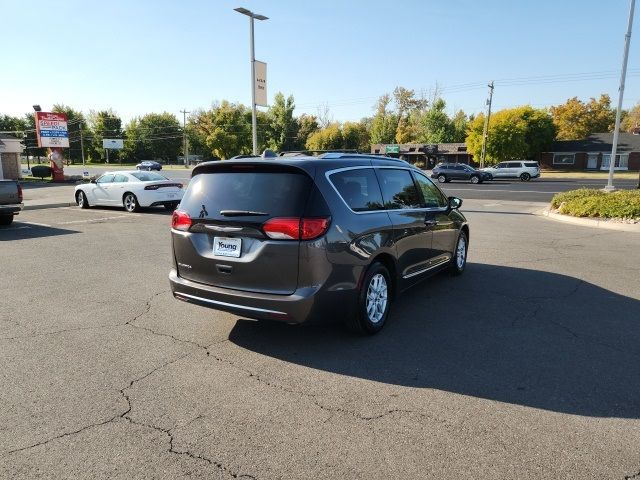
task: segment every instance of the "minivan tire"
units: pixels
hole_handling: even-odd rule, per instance
[[[391,296],[391,283],[389,271],[384,265],[378,262],[374,262],[367,270],[364,276],[358,297],[358,302],[356,315],[347,319],[345,323],[349,330],[362,334],[367,334],[372,335],[378,333],[384,326],[387,320],[389,312]]]
[[[531,176],[529,173],[523,172],[520,176],[521,181],[526,182],[530,180]]]
[[[447,180],[446,176],[442,174],[439,174],[437,178],[439,183],[445,183]]]
[[[457,241],[455,250],[453,254],[449,268],[450,273],[455,276],[461,275],[464,271],[466,266],[467,261],[468,247],[468,237],[464,230],[459,233]],[[460,253],[461,242],[464,242],[464,251]]]
[[[12,215],[4,215],[0,216],[0,225],[6,226],[11,224],[13,222],[14,216]]]

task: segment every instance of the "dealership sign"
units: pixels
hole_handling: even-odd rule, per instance
[[[121,139],[103,139],[103,148],[106,149],[123,149],[123,140]]]
[[[267,64],[258,60],[254,61],[255,71],[255,104],[261,106],[268,106],[267,95]]]
[[[38,143],[38,147],[61,148],[61,147],[68,148],[69,144],[67,117],[65,113],[40,112],[36,112],[36,128]]]

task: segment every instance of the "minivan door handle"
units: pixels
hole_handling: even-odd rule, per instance
[[[243,227],[236,227],[212,225],[205,225],[204,227],[209,230],[212,230],[222,232],[238,232],[243,230]]]

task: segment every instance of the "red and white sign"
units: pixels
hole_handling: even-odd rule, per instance
[[[67,120],[67,116],[63,113],[41,112],[36,112],[36,128],[38,143],[38,147],[61,148],[68,148],[69,144]]]

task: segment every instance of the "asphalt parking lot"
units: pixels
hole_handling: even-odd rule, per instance
[[[640,235],[568,225],[534,215],[543,206],[527,198],[521,202],[507,201],[492,193],[490,200],[464,196],[463,210],[472,224],[468,271],[458,279],[442,274],[407,292],[393,305],[390,324],[376,337],[356,337],[337,325],[309,328],[257,322],[179,302],[170,295],[167,277],[170,266],[169,215],[161,209],[132,215],[118,209],[81,210],[74,207],[26,211],[0,233],[0,478],[56,478],[285,478],[626,479],[640,476]],[[467,189],[465,184],[448,184],[447,190]]]

